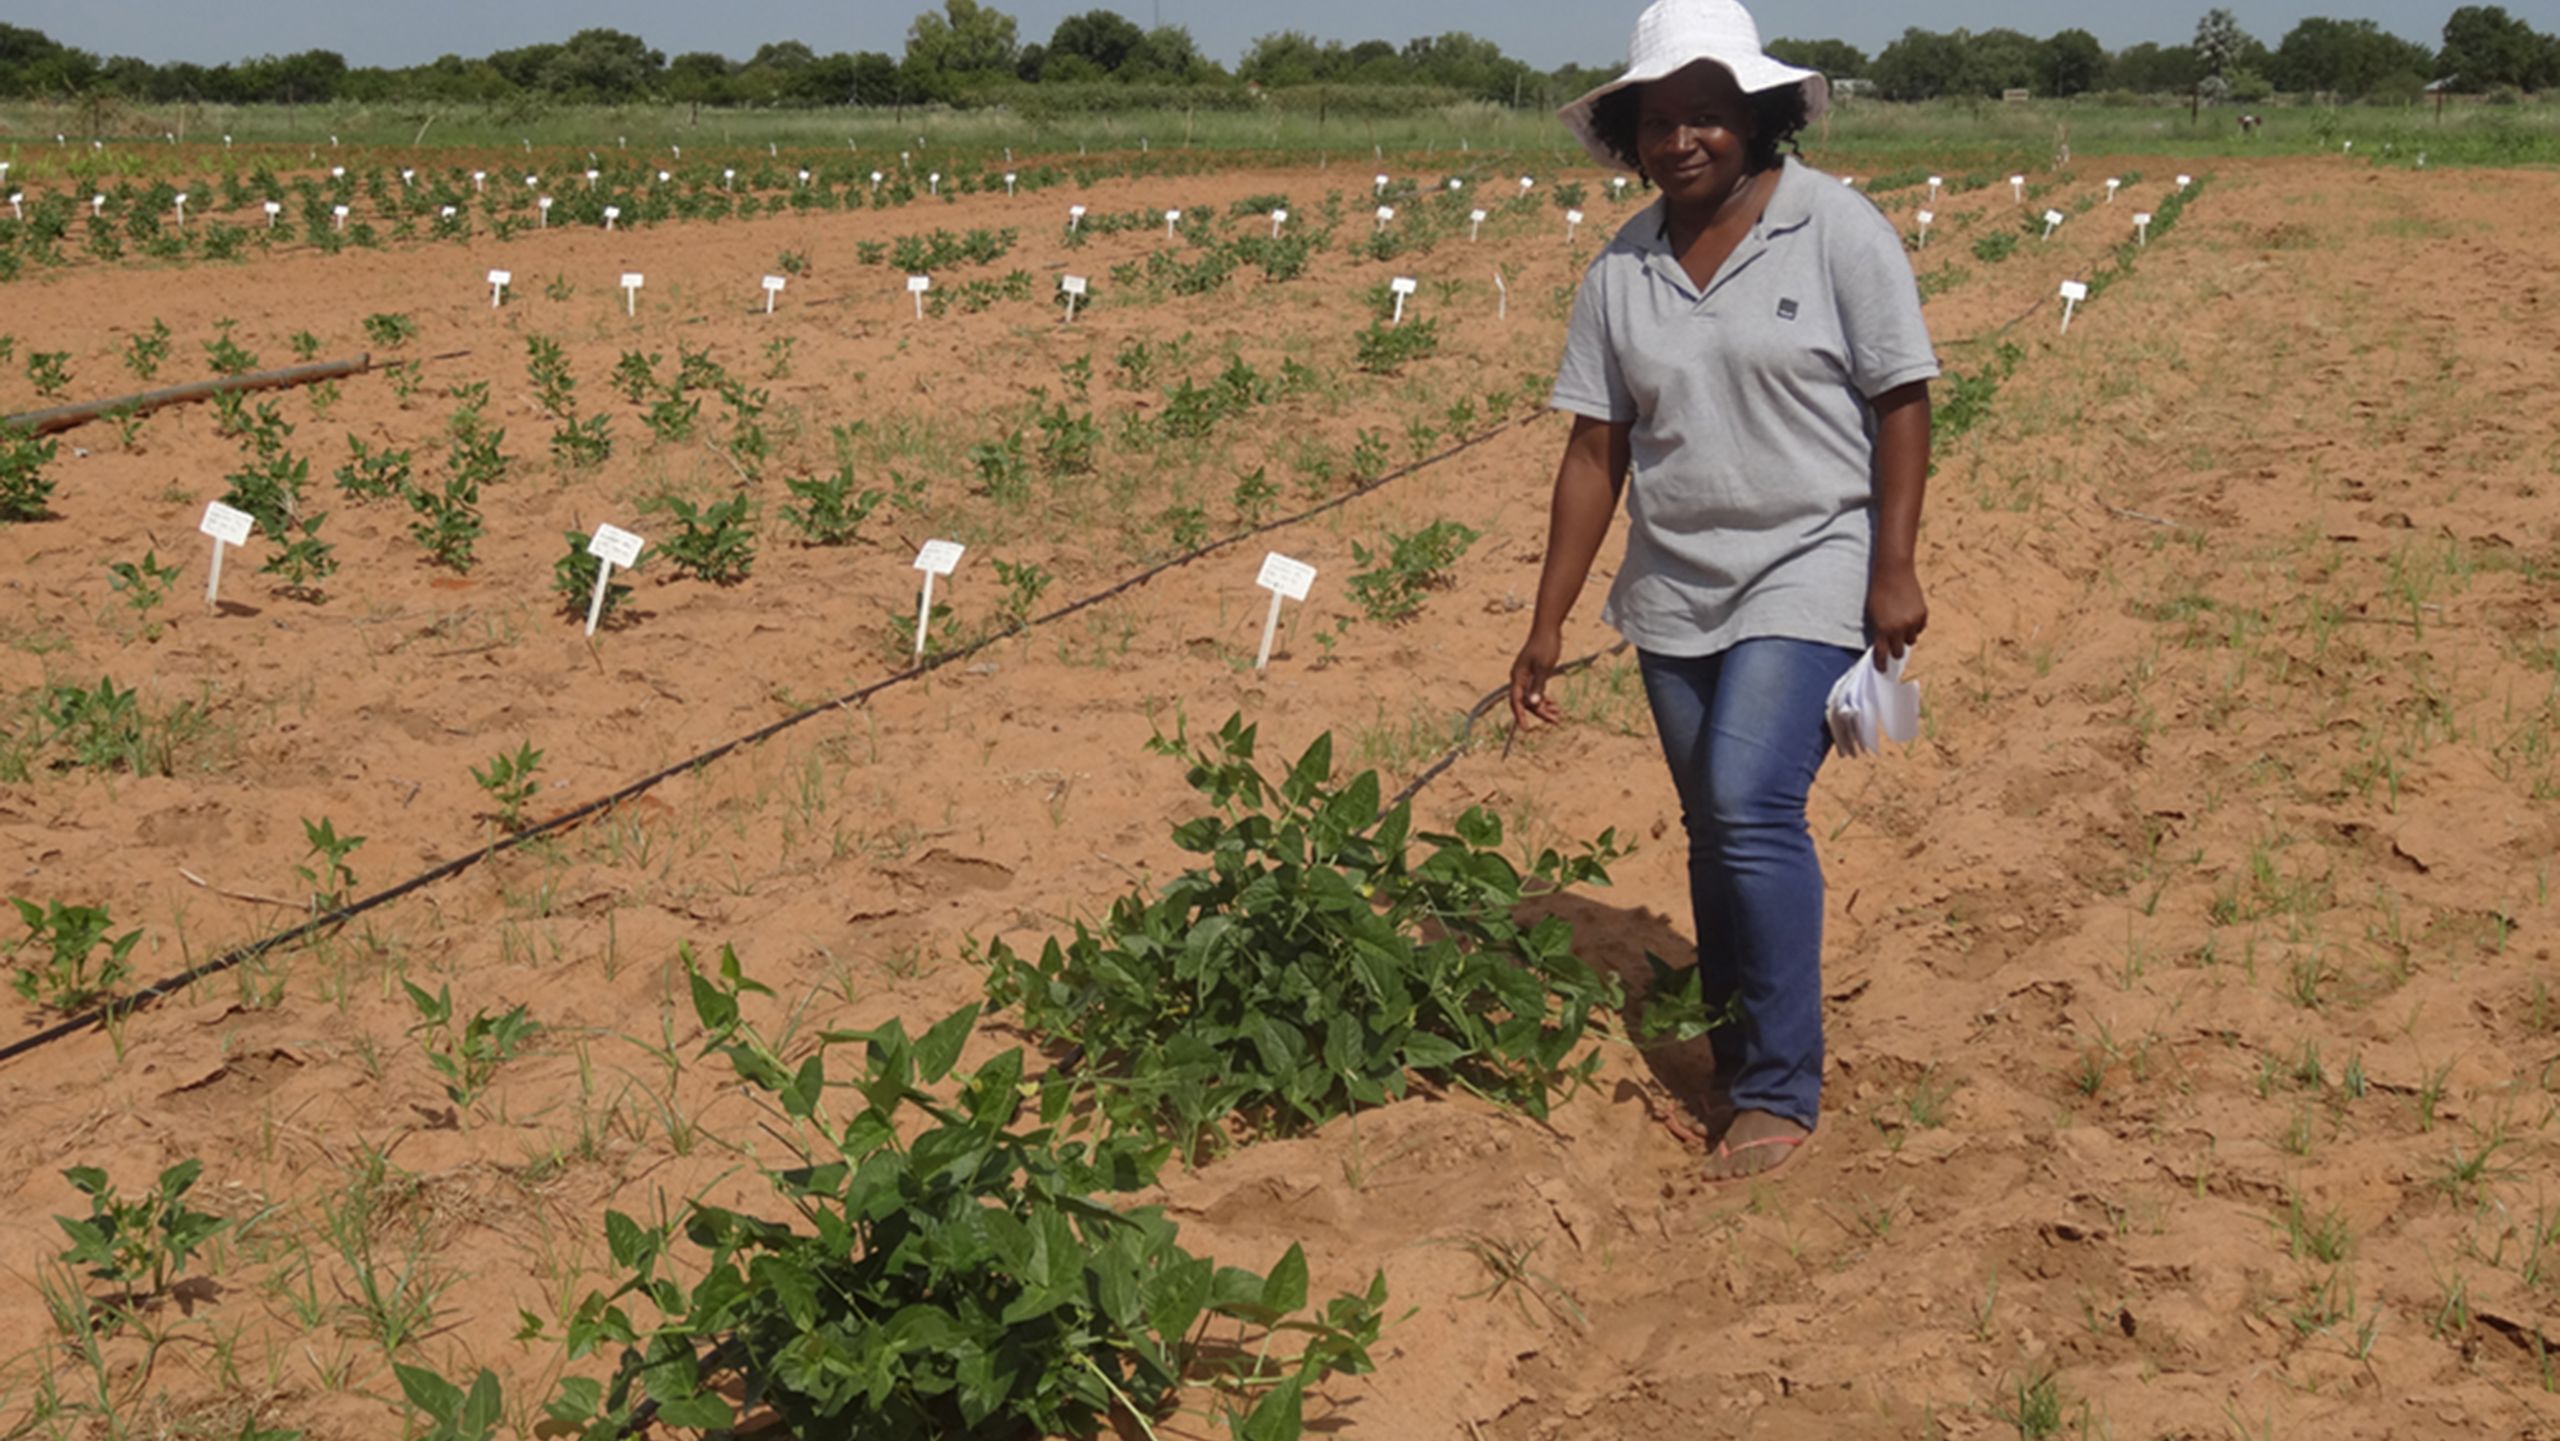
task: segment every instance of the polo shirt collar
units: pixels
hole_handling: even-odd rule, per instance
[[[1812,186],[1818,183],[1813,173],[1792,157],[1782,157],[1779,178],[1761,217],[1720,271],[1718,279],[1732,277],[1756,259],[1772,238],[1800,229],[1811,220]],[[1670,248],[1667,235],[1667,199],[1657,196],[1635,234],[1647,267],[1696,299],[1703,300]]]

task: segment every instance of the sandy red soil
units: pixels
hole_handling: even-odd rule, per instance
[[[2137,185],[1996,266],[1962,249],[2011,210],[2006,188],[1948,199],[1923,265],[1966,269],[1927,309],[1951,370],[1976,371],[2004,339],[2024,353],[1984,424],[1943,449],[1926,532],[1928,728],[1906,752],[1828,770],[1813,815],[1830,871],[1831,1108],[1814,1146],[1775,1177],[1714,1191],[1663,1118],[1698,1091],[1695,1059],[1607,1041],[1602,1081],[1541,1125],[1464,1099],[1409,1101],[1168,1178],[1161,1192],[1192,1248],[1257,1267],[1302,1241],[1323,1294],[1385,1269],[1397,1316],[1373,1376],[1334,1383],[1311,1415],[1348,1434],[1479,1438],[2008,1435],[2019,1385],[2046,1375],[2091,1436],[2560,1436],[2550,1160],[2560,587],[2553,315],[2560,181],[2545,173],[2385,173],[2324,162],[2217,167],[2180,227],[2058,337],[2053,284],[2102,256],[2180,163],[2141,159]],[[144,932],[137,969],[166,975],[290,919],[307,817],[368,838],[352,861],[367,890],[473,849],[493,832],[467,767],[530,740],[550,812],[895,669],[887,618],[913,606],[912,547],[932,530],[1057,573],[1052,602],[1098,589],[1169,549],[1156,514],[1192,499],[1225,531],[1233,474],[1260,465],[1302,506],[1286,457],[1424,420],[1521,378],[1551,365],[1577,259],[1545,214],[1389,267],[1332,252],[1295,285],[1097,309],[1070,330],[1022,303],[917,325],[893,271],[853,263],[855,239],[1013,224],[1037,279],[1145,256],[1160,234],[1058,246],[1056,192],[1020,200],[155,272],[88,270],[11,288],[19,349],[69,349],[80,395],[124,388],[113,346],[160,316],[187,364],[219,318],[271,365],[306,327],[340,355],[377,310],[413,314],[429,382],[404,406],[378,375],[279,402],[322,492],[352,433],[441,465],[442,387],[486,379],[517,463],[469,577],[425,566],[396,503],[328,503],[343,570],[319,604],[279,596],[244,563],[206,614],[194,522],[236,455],[202,408],[67,435],[52,520],[0,529],[1,693],[105,675],[213,717],[165,779],[47,770],[0,790],[10,894],[103,904]],[[1278,537],[1221,554],[664,786],[622,811],[5,1067],[0,1396],[74,1375],[35,1292],[76,1163],[131,1177],[201,1156],[207,1205],[265,1223],[222,1254],[192,1322],[243,1358],[226,1376],[206,1345],[112,1358],[132,1415],[173,1427],[255,1415],[333,1439],[396,1427],[397,1391],[372,1341],[298,1321],[286,1297],[306,1253],[322,1299],[345,1282],[317,1215],[373,1150],[402,1177],[383,1224],[448,1280],[423,1359],[539,1392],[555,1354],[508,1338],[600,1276],[602,1210],[697,1194],[750,1200],[760,1114],[708,1070],[667,1081],[635,1041],[690,1037],[676,948],[734,943],[755,975],[831,1024],[937,1016],[979,993],[970,940],[1033,942],[1182,862],[1166,831],[1193,811],[1178,768],[1141,750],[1155,719],[1253,718],[1279,752],[1333,730],[1345,762],[1410,776],[1508,665],[1535,581],[1560,420],[1536,418]],[[656,447],[604,379],[621,348],[697,346],[751,378],[777,335],[797,342],[772,395],[785,475],[826,465],[829,425],[907,426],[929,509],[880,518],[851,550],[800,549],[772,526],[778,479],[756,486],[767,527],[755,576],[726,590],[643,568],[632,621],[588,644],[545,591],[562,530],[737,483],[701,444]],[[1617,829],[1640,844],[1609,887],[1562,899],[1588,957],[1630,977],[1689,952],[1676,812],[1630,671],[1612,660],[1572,690],[1568,729],[1472,751],[1417,802],[1427,820],[1488,804],[1531,844]],[[1297,357],[1337,385],[1265,408],[1189,454],[1103,453],[1104,478],[1010,513],[968,494],[967,449],[1081,353],[1104,427],[1163,398],[1112,385],[1120,345],[1189,332],[1192,376]],[[466,1008],[527,1003],[551,1031],[465,1127],[453,1124],[394,976],[451,986]],[[1321,644],[1358,542],[1446,515],[1485,533],[1418,620]],[[620,453],[591,474],[554,467],[522,371],[526,333],[562,339],[587,405],[613,411]],[[1352,371],[1362,291],[1394,271],[1419,274],[1444,347],[1396,380]],[[1096,210],[1344,191],[1356,227],[1362,177],[1303,171],[1099,186]],[[1265,547],[1320,566],[1319,590],[1267,675],[1251,673]],[[123,616],[103,567],[151,549],[188,571],[149,631]],[[752,313],[755,281],[786,248],[815,262],[772,318]],[[1498,1290],[1472,1240],[1530,1255],[1538,1284]],[[2287,1215],[2341,1221],[2335,1260],[2302,1253]],[[958,619],[993,615],[990,575],[963,569]],[[2107,168],[2084,160],[2053,201],[2100,195]],[[719,1139],[679,1155],[659,1105]],[[492,312],[480,275],[512,265],[518,297]],[[610,286],[624,268],[650,275],[637,320]],[[1494,263],[1516,265],[1509,321],[1493,319]],[[1567,651],[1605,646],[1591,599]],[[12,1037],[45,1018],[11,998]]]

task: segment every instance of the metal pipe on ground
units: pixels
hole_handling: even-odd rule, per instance
[[[53,434],[117,413],[145,414],[173,405],[206,401],[222,393],[285,389],[367,372],[370,367],[370,352],[345,360],[317,362],[208,380],[120,397],[49,408],[0,418],[0,430],[22,430],[35,435]]]

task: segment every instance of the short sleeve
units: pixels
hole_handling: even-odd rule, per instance
[[[1639,411],[1624,376],[1607,322],[1605,263],[1608,251],[1588,269],[1580,286],[1568,328],[1564,353],[1550,405],[1556,409],[1614,424],[1633,423]]]
[[[1917,284],[1892,223],[1871,207],[1861,204],[1842,213],[1842,223],[1833,227],[1828,255],[1853,386],[1870,400],[1901,385],[1936,377],[1941,372],[1924,320]]]

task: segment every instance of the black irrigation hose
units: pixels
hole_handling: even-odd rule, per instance
[[[1454,745],[1397,793],[1383,808],[1389,812],[1413,799],[1424,788],[1454,765],[1473,745],[1473,729],[1482,717],[1509,696],[1508,683],[1488,692],[1466,713]],[[1548,676],[1552,680],[1586,669],[1603,659],[1624,653],[1632,643],[1623,640],[1613,645],[1559,665]]]
[[[1068,603],[1017,628],[923,662],[719,744],[543,822],[442,863],[393,886],[234,949],[204,963],[0,1047],[0,1063],[6,1063],[90,1027],[111,1022],[157,1000],[279,948],[298,943],[534,841],[566,831],[639,796],[673,778],[770,739],[825,714],[861,705],[872,697],[969,658],[1010,637],[1102,604],[1169,572],[1271,532],[1324,515],[1389,484],[1456,457],[1496,437],[1542,419],[1543,411],[1489,428],[1440,452],[1382,475],[1312,508],[1229,535],[1147,568],[1099,592]]]

